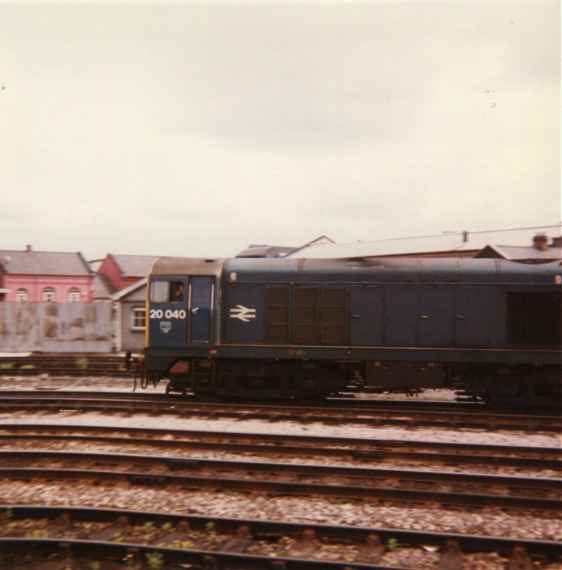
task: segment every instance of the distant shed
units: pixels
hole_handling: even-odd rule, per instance
[[[128,350],[132,352],[142,352],[144,345],[144,338],[146,326],[146,315],[145,302],[147,286],[147,278],[143,278],[135,283],[113,295],[114,307],[116,350],[119,352]]]

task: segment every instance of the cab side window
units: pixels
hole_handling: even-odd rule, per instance
[[[150,295],[150,301],[154,303],[184,303],[186,298],[185,293],[185,284],[181,281],[159,281],[161,280],[151,282]]]

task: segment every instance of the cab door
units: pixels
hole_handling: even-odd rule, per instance
[[[189,292],[189,329],[188,344],[207,344],[211,341],[212,325],[212,319],[214,296],[214,278],[205,276],[199,277],[190,277]]]

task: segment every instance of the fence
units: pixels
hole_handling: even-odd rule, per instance
[[[26,303],[0,302],[0,352],[26,352],[31,351],[54,352],[110,352],[112,348],[112,309],[110,300],[91,303]]]

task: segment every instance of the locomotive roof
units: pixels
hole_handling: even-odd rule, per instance
[[[157,259],[152,266],[151,275],[209,275],[220,276],[223,264],[225,260],[221,258],[193,258],[171,257],[163,257]]]
[[[525,264],[495,259],[453,258],[418,258],[347,260],[291,259],[278,260],[256,259],[235,259],[224,261],[223,271],[230,281],[279,282],[291,281],[296,282],[329,281],[340,282],[352,281],[381,282],[399,281],[410,282],[509,282],[553,284],[555,275],[562,275],[562,267],[559,261],[541,264]],[[236,274],[232,280],[232,273]]]
[[[474,282],[478,283],[509,282],[554,284],[555,275],[562,275],[562,267],[559,261],[537,264],[527,264],[495,259],[455,258],[385,258],[358,260],[282,259],[257,259],[235,258],[230,259],[178,258],[160,258],[153,265],[151,275],[171,276],[190,275],[213,275],[219,277],[224,273],[230,282],[293,282],[302,283],[328,280],[334,282],[397,282]]]

